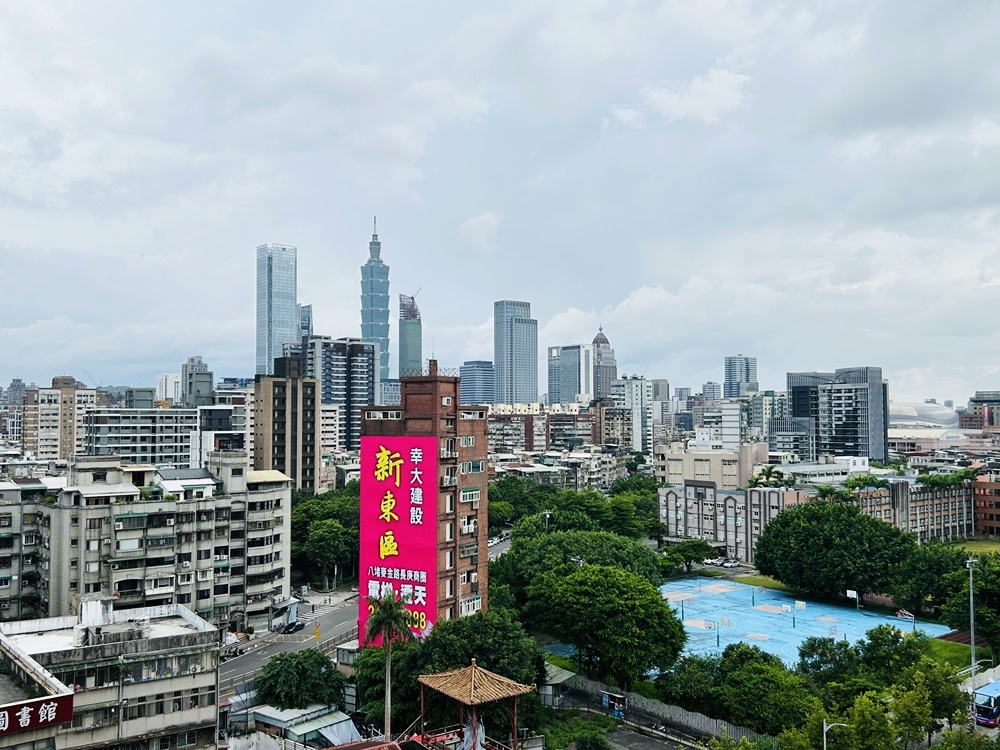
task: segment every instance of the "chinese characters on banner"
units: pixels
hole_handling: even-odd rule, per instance
[[[435,437],[392,436],[388,437],[361,437],[360,540],[360,580],[359,633],[362,640],[369,610],[365,596],[380,598],[390,595],[401,597],[410,615],[411,629],[417,634],[426,634],[432,626],[436,615],[437,527],[437,496],[438,490],[437,441]]]
[[[72,721],[73,715],[74,695],[49,696],[18,703],[13,703],[0,706],[0,735],[37,729],[66,722]]]

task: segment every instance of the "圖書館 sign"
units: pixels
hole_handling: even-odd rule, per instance
[[[40,729],[72,721],[74,708],[74,697],[71,693],[53,696],[48,696],[25,701],[0,705],[0,736],[20,732]],[[0,741],[0,747],[7,744]]]

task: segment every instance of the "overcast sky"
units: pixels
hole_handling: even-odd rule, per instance
[[[424,353],[453,368],[469,359],[492,359],[492,301],[526,299],[539,323],[540,363],[548,345],[589,342],[602,324],[624,373],[669,378],[674,387],[721,380],[725,354],[757,355],[762,387],[784,388],[784,372],[861,365],[883,366],[894,400],[965,399],[976,389],[1000,389],[1000,242],[1000,73],[995,54],[1000,5],[995,2],[595,2],[49,3],[36,1],[0,7],[0,250],[3,303],[0,314],[0,385],[17,376],[42,383],[64,372],[90,382],[149,385],[192,353],[204,356],[218,376],[252,375],[254,364],[254,246],[268,241],[299,247],[299,298],[313,304],[317,334],[360,335],[359,282],[375,213],[391,280],[393,319],[399,293],[415,293],[424,319]]]

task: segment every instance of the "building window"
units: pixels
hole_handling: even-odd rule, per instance
[[[454,522],[447,522],[445,525],[445,541],[449,542],[454,540]]]
[[[451,493],[445,496],[445,513],[452,513],[455,511],[454,502],[454,497]]]
[[[447,578],[446,581],[446,588],[445,595],[447,599],[454,596],[455,583],[453,578]]]
[[[471,447],[475,446],[475,436],[460,436],[460,445],[463,447]]]
[[[481,496],[481,489],[479,488],[461,489],[460,500],[462,502],[475,502],[480,500]]]
[[[447,550],[446,553],[446,557],[445,570],[452,570],[455,566],[455,555],[454,550]]]

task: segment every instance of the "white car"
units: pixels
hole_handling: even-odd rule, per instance
[[[488,540],[488,547],[492,547],[496,546],[499,542],[499,538],[491,538],[489,539]]]
[[[736,568],[740,565],[739,561],[735,560],[727,560],[722,563],[722,567],[727,568]]]

